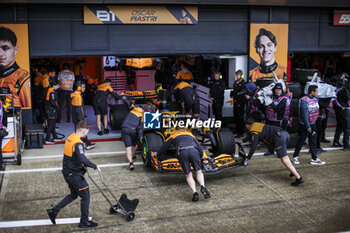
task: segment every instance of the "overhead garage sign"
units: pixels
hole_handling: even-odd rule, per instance
[[[198,24],[198,7],[188,7],[168,6],[170,7],[162,6],[92,6],[84,6],[84,24]]]
[[[346,25],[349,26],[350,24],[350,11],[339,10],[335,10],[334,13],[333,25],[344,25],[342,26]]]

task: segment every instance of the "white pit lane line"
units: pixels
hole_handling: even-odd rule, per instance
[[[20,169],[16,170],[0,171],[0,174],[7,174],[22,173],[41,172],[47,172],[58,171],[62,170],[62,167],[57,167],[53,168],[49,168],[29,169]],[[106,167],[114,167],[127,166],[130,164],[128,163],[113,163],[111,164],[99,164],[97,165],[101,168]],[[327,151],[340,150],[343,148],[341,147],[332,147],[328,148],[322,148]],[[265,152],[260,152],[258,153],[254,153],[253,157],[254,156],[259,156],[264,155]],[[141,165],[144,163],[142,162],[135,162],[134,165]],[[295,153],[294,152],[294,150],[290,150],[286,152],[289,154]],[[306,153],[310,150],[308,149],[304,149],[299,152],[306,152]],[[117,153],[115,152],[109,152],[112,153]],[[246,153],[248,151],[247,149]],[[90,153],[93,154],[95,153]],[[102,153],[105,154],[107,153]]]
[[[58,171],[62,170],[62,167],[57,167],[55,168],[48,168],[30,169],[24,169],[14,170],[4,171],[0,171],[0,174],[5,174],[22,173],[40,172],[47,172]],[[108,167],[114,167],[127,166],[130,164],[128,163],[115,163],[111,164],[97,164],[99,168]],[[142,162],[134,162],[134,165],[141,165],[144,163]]]
[[[22,156],[22,160],[30,160],[41,159],[39,160],[46,159],[63,158],[63,152],[62,154],[56,155],[37,156]],[[105,155],[121,154],[125,154],[125,151],[115,151],[113,152],[103,152],[87,153],[84,155],[88,156]]]
[[[40,219],[36,220],[28,220],[12,221],[8,221],[0,222],[0,228],[8,228],[25,227],[42,226],[49,225],[53,225],[50,219]],[[77,224],[80,222],[80,218],[56,218],[56,225],[67,224]],[[89,221],[91,221],[93,217],[89,217]]]

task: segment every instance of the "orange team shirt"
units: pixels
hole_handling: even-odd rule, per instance
[[[191,71],[187,70],[187,72],[185,72],[182,70],[180,70],[177,74],[176,79],[178,80],[182,79],[183,80],[193,80],[193,75]]]
[[[30,77],[29,72],[21,68],[18,68],[15,72],[3,78],[0,78],[0,87],[2,87],[9,88],[13,96],[14,106],[16,107],[20,107],[23,109],[27,109],[31,108],[31,96],[30,81]]]
[[[273,73],[261,73],[258,66],[251,70],[249,74],[252,82],[256,82],[257,79],[261,78],[270,77],[274,77]],[[280,79],[284,79],[285,76],[287,71],[286,72],[286,67],[282,66],[283,65],[278,65],[276,69],[274,71],[278,78]]]
[[[97,91],[103,91],[110,90],[108,91],[113,92],[113,88],[109,85],[107,83],[103,83],[103,84],[98,85]]]

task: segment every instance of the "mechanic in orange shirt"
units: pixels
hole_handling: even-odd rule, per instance
[[[277,41],[275,36],[272,32],[265,29],[261,28],[257,36],[256,37],[254,45],[257,52],[260,58],[260,64],[252,70],[250,71],[249,75],[252,82],[256,82],[257,79],[261,78],[270,77],[274,77],[273,73],[274,71],[278,78],[283,79],[286,75],[286,67],[283,66],[276,63],[275,58],[275,53],[277,49]]]
[[[176,80],[179,82],[184,81],[188,82],[192,82],[193,80],[193,76],[192,72],[188,69],[185,63],[182,63],[181,66],[181,70],[177,73]]]
[[[19,67],[15,61],[15,57],[18,51],[17,38],[15,34],[11,29],[4,27],[0,27],[0,87],[4,88],[8,88],[13,96],[14,106],[24,108],[22,109],[27,109],[31,108],[31,100],[30,77],[29,72]]]

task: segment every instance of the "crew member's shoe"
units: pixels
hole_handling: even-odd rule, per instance
[[[265,155],[263,156],[269,156],[274,154],[274,152],[267,152],[263,154]]]
[[[295,182],[290,183],[294,186],[297,186],[303,183],[304,183],[304,181],[302,177],[300,177],[300,178],[295,180]]]
[[[326,163],[318,158],[315,160],[311,159],[310,164],[313,165],[323,165]]]
[[[103,132],[105,134],[109,134],[109,131],[106,127]]]
[[[56,224],[56,220],[55,222],[57,214],[58,213],[55,213],[53,209],[47,209],[47,212],[50,219],[53,224]]]
[[[80,228],[91,228],[99,226],[98,225],[98,224],[91,221],[86,222],[88,223],[84,223],[80,222],[78,226]]]
[[[345,147],[341,150],[346,151],[350,151],[350,147]]]
[[[334,142],[332,145],[332,147],[343,147],[343,145],[337,142]]]
[[[57,142],[62,141],[58,138],[55,138],[51,141]]]
[[[95,147],[95,143],[92,143],[90,142],[85,145],[85,149],[88,150],[93,149]]]
[[[318,148],[318,150],[317,148],[318,152],[322,153],[326,153],[327,151],[322,148]]]
[[[208,190],[205,186],[201,186],[201,189],[200,190],[202,194],[203,194],[206,199],[210,198],[211,196],[210,197],[210,192]]]
[[[299,159],[299,157],[293,157],[292,160],[293,164],[297,165],[300,164]]]
[[[45,144],[54,144],[56,143],[52,140],[45,140],[45,142],[44,140]]]
[[[101,136],[103,135],[103,132],[101,131],[100,130],[97,134]]]
[[[129,170],[133,170],[134,169],[134,165],[132,161],[130,164],[129,162]]]
[[[199,195],[196,191],[194,194],[193,192],[193,196],[192,200],[193,202],[197,202],[199,199]]]

